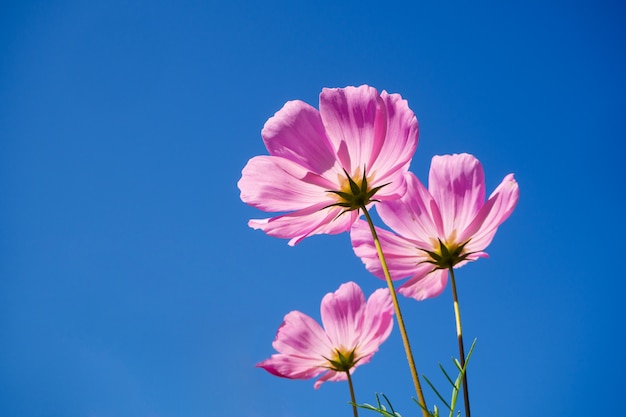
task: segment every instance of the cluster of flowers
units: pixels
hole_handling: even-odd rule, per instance
[[[272,236],[290,239],[289,244],[294,245],[310,235],[349,232],[354,251],[371,273],[387,282],[388,288],[376,290],[367,300],[358,285],[353,282],[343,283],[336,292],[327,294],[321,302],[322,327],[310,317],[298,311],[287,313],[272,345],[278,353],[257,365],[276,375],[288,378],[306,379],[321,376],[315,383],[316,389],[325,381],[349,380],[355,368],[368,362],[392,331],[394,311],[405,337],[393,281],[406,279],[397,289],[400,294],[418,300],[437,296],[444,290],[450,274],[455,295],[453,268],[486,256],[485,249],[493,238],[498,227],[512,212],[518,200],[519,188],[512,174],[507,175],[487,200],[483,168],[476,158],[468,154],[436,156],[432,158],[427,189],[408,168],[418,143],[418,122],[407,101],[397,94],[379,93],[374,87],[364,86],[322,90],[318,110],[302,101],[289,101],[263,126],[262,137],[269,154],[252,158],[244,168],[238,185],[244,202],[263,211],[287,213],[275,217],[248,221],[249,225]],[[369,214],[373,206],[390,231],[375,227]],[[412,360],[407,338],[405,344],[410,367]],[[417,373],[413,374],[419,392]]]

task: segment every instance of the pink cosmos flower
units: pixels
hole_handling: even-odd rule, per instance
[[[323,374],[314,384],[315,389],[319,388],[323,382],[347,380],[347,372],[352,373],[355,368],[370,361],[374,354],[390,334],[393,324],[393,306],[388,289],[378,289],[366,300],[360,287],[353,281],[341,285],[335,293],[328,293],[321,301],[321,316],[324,329],[312,318],[298,311],[287,313],[272,345],[279,353],[256,365],[277,376],[294,379],[309,379]]]
[[[289,101],[272,117],[267,121],[262,131],[262,138],[270,155],[253,157],[244,168],[238,185],[244,202],[263,211],[287,213],[275,217],[248,221],[250,227],[262,230],[272,236],[291,239],[289,244],[293,245],[313,234],[335,234],[348,230],[358,217],[360,205],[397,198],[407,189],[404,178],[417,145],[418,135],[417,119],[404,100],[398,94],[379,93],[374,88],[364,85],[359,87],[324,89],[320,95],[319,110],[301,101]]]
[[[519,187],[512,174],[507,175],[485,203],[484,173],[482,166],[474,156],[467,154],[434,156],[431,163],[428,191],[412,173],[407,174],[407,192],[401,199],[377,205],[377,210],[381,218],[396,234],[379,229],[378,233],[392,279],[410,278],[397,290],[403,295],[421,300],[439,295],[446,286],[449,267],[459,267],[469,262],[488,255],[483,251],[491,242],[499,225],[510,216],[519,199]],[[354,251],[362,260],[369,271],[380,278],[384,276],[367,222],[359,221],[352,227],[351,236]]]

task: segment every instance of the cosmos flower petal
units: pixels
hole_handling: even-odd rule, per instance
[[[347,376],[344,372],[340,372],[329,370],[319,378],[317,380],[314,385],[314,389],[319,389],[324,382],[336,382],[343,381],[347,380]]]
[[[318,110],[302,101],[288,101],[277,113],[266,122],[261,133],[266,147],[271,155],[286,158],[313,172],[322,173],[333,167],[336,162],[335,153],[328,139]]]
[[[242,176],[238,183],[241,192],[240,197],[245,203],[265,211],[284,211],[299,210],[324,201],[326,205],[333,204],[336,200],[325,191],[335,186],[332,183],[298,164],[282,157],[258,156],[251,159],[242,172]]]
[[[358,215],[356,211],[349,212],[341,214],[342,209],[338,207],[326,208],[325,210],[326,202],[308,207],[308,208],[272,218],[264,219],[253,219],[249,221],[248,225],[255,229],[260,229],[269,235],[282,238],[291,238],[289,245],[293,246],[306,237],[315,234],[336,234],[348,230]]]
[[[429,176],[429,190],[439,207],[443,221],[445,238],[455,230],[458,232],[465,229],[472,221],[485,202],[485,187],[484,172],[481,164],[474,156],[467,154],[456,154],[452,155],[433,156]]]
[[[364,314],[363,323],[361,329],[362,334],[360,338],[358,351],[363,357],[362,361],[369,361],[369,359],[378,349],[382,342],[387,339],[391,332],[393,327],[393,321],[394,309],[391,297],[387,288],[376,290],[368,299]]]
[[[416,270],[414,276],[409,279],[398,288],[398,292],[404,296],[421,301],[425,299],[435,297],[441,294],[445,288],[448,278],[448,270],[433,270],[433,266],[428,264],[421,264]]]
[[[315,359],[319,364],[321,356],[327,355],[333,350],[333,346],[327,334],[315,320],[308,316],[298,311],[292,311],[286,315],[283,322],[277,332],[276,337],[272,345],[275,350],[280,353],[299,356],[301,358]]]
[[[391,277],[394,281],[400,279],[413,275],[415,270],[420,263],[428,259],[427,254],[417,248],[416,243],[383,229],[375,228],[385,256]],[[362,220],[358,220],[352,227],[350,234],[353,248],[356,255],[360,257],[366,268],[370,272],[380,279],[385,279],[378,255],[368,224]]]
[[[322,300],[321,305],[321,317],[323,325],[333,345],[346,347],[355,345],[359,335],[358,333],[360,323],[366,303],[366,299],[360,287],[353,282],[349,282],[341,285],[336,292],[326,294]]]
[[[377,205],[377,211],[384,223],[400,235],[418,242],[423,242],[419,247],[426,248],[430,248],[432,244],[429,239],[424,240],[424,237],[431,237],[443,235],[443,226],[439,209],[434,199],[426,188],[413,173],[409,172],[405,175],[407,184],[407,192],[399,199],[381,203]]]
[[[314,359],[307,357],[299,357],[294,355],[280,354],[273,354],[270,358],[258,363],[256,366],[262,368],[276,376],[293,379],[311,379],[326,371],[321,365],[325,363],[318,358]]]
[[[470,239],[467,250],[471,252],[483,250],[490,244],[498,228],[512,213],[519,199],[519,187],[512,174],[508,174],[492,194],[477,215],[475,220],[470,225],[462,238]]]
[[[371,174],[377,181],[377,185],[390,183],[382,189],[379,195],[381,201],[397,198],[404,194],[405,190],[403,176],[408,170],[411,159],[417,147],[419,131],[417,118],[408,106],[407,101],[397,94],[389,94],[383,90],[381,97],[385,105],[387,117],[387,130],[385,139],[381,145],[378,154],[373,154],[366,166],[371,168]]]
[[[375,88],[364,85],[359,87],[333,88],[334,89],[325,88],[320,95],[320,114],[329,139],[337,153],[339,161],[349,174],[354,176],[362,171],[371,161],[372,157],[378,154],[385,138],[387,126],[385,104]]]

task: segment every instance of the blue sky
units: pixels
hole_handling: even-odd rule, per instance
[[[313,391],[313,381],[290,381],[272,376],[253,366],[273,353],[271,342],[285,313],[298,309],[318,319],[320,298],[349,279],[358,282],[368,294],[385,284],[367,273],[352,252],[348,235],[310,237],[296,247],[248,228],[246,220],[264,215],[240,202],[236,183],[248,158],[266,153],[259,134],[264,122],[288,100],[300,99],[316,106],[321,88],[368,84],[406,97],[420,123],[420,140],[411,169],[425,182],[432,155],[468,151],[483,162],[490,191],[511,171],[522,189],[520,202],[489,248],[490,258],[461,268],[457,275],[466,339],[479,338],[468,377],[475,416],[610,415],[620,406],[624,343],[623,280],[624,148],[626,85],[625,9],[618,2],[564,1],[499,2],[305,2],[115,1],[4,2],[0,12],[0,415],[38,417],[181,416],[308,417],[349,415],[347,385],[336,382]],[[419,371],[443,386],[437,366],[457,353],[449,287],[440,297],[420,303],[401,298]],[[404,416],[419,415],[396,328],[371,363],[354,373],[358,401],[373,402],[375,392],[385,392]]]

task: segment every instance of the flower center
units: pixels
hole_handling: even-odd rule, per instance
[[[339,190],[328,190],[328,192],[336,195],[337,202],[323,208],[327,208],[337,206],[345,208],[342,213],[349,211],[357,210],[372,202],[378,202],[373,197],[380,189],[389,184],[385,184],[372,188],[369,187],[365,167],[364,167],[362,176],[355,181],[347,172],[344,168],[345,177],[341,178],[341,185]]]
[[[356,348],[351,351],[336,348],[334,354],[332,358],[325,358],[330,364],[329,369],[339,372],[347,372],[356,365],[359,359],[355,360],[356,354],[355,355]]]
[[[451,243],[445,243],[438,239],[435,241],[433,238],[433,246],[436,247],[432,251],[421,249],[429,255],[431,259],[424,262],[430,263],[438,267],[435,269],[448,269],[453,267],[467,258],[472,253],[464,252],[465,247],[469,241],[469,240],[461,244],[455,243],[453,239],[450,239]]]

